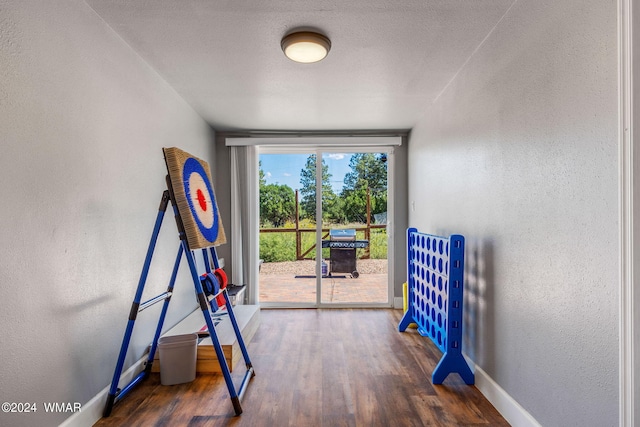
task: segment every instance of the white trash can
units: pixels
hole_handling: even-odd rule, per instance
[[[193,381],[196,376],[197,346],[198,340],[198,335],[194,333],[188,334],[161,337],[158,342],[161,384],[164,385],[171,385],[185,383]]]

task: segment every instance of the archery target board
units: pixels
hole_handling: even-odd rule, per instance
[[[168,172],[176,204],[183,223],[189,249],[205,248],[226,243],[226,238],[216,201],[208,163],[190,154],[175,147],[163,149]]]

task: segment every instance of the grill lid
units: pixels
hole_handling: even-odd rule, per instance
[[[337,241],[351,241],[356,239],[356,233],[355,229],[333,229],[329,231],[330,240]]]

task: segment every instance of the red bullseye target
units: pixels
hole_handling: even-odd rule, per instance
[[[219,214],[211,181],[211,175],[208,164],[202,160],[174,147],[164,149],[165,157],[174,194],[175,201],[177,205],[190,249],[206,248],[226,243],[226,239]]]
[[[196,198],[197,198],[200,208],[204,211],[208,210],[207,209],[207,203],[203,192],[201,191],[203,190],[198,189],[197,192]]]
[[[190,171],[188,178],[188,185],[186,186],[189,190],[190,206],[193,206],[193,212],[205,230],[213,228],[214,222],[214,212],[212,199],[213,199],[202,176],[196,171]],[[185,163],[185,170],[187,165]]]

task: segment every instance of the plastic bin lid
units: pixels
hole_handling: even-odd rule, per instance
[[[172,347],[178,345],[191,345],[198,341],[198,335],[194,333],[188,334],[176,335],[161,337],[158,341],[158,347]]]

